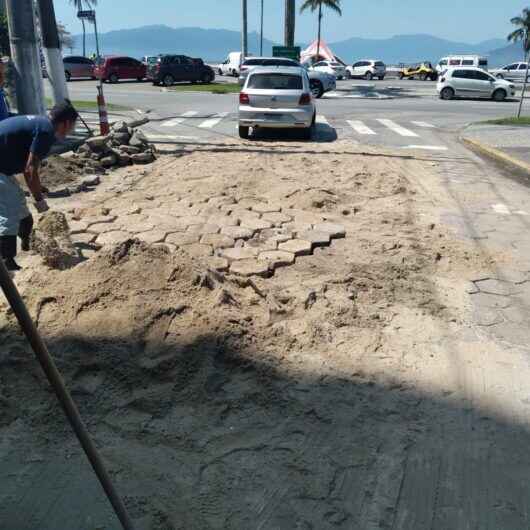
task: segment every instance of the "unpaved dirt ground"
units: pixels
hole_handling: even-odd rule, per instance
[[[453,206],[436,179],[436,165],[414,156],[358,151],[339,141],[330,147],[301,144],[222,144],[192,148],[160,157],[152,167],[120,169],[91,194],[53,203],[73,218],[125,212],[137,204],[145,215],[175,212],[184,200],[197,216],[210,198],[231,196],[238,203],[268,201],[345,225],[347,235],[265,278],[244,278],[211,270],[210,259],[171,245],[129,239],[90,253],[90,259],[66,271],[46,270],[37,256],[29,257],[17,282],[140,530],[275,529],[526,529],[525,494],[513,499],[514,484],[525,488],[529,436],[481,393],[482,377],[503,379],[502,365],[493,370],[494,358],[509,362],[505,352],[475,327],[469,300],[470,281],[510,258],[504,255],[488,256],[439,222]],[[4,303],[0,313],[0,463],[5,480],[0,481],[0,520],[11,530],[113,529],[119,528],[38,367]],[[468,367],[489,364],[488,375],[470,377]]]

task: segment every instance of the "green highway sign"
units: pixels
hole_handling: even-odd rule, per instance
[[[277,46],[273,46],[273,57],[279,57],[291,59],[296,61],[300,61],[301,48],[299,46],[291,47]]]

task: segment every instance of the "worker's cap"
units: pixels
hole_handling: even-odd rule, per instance
[[[77,111],[72,104],[70,100],[66,99],[65,101],[55,105],[50,112],[50,118],[53,123],[75,122],[79,116]]]

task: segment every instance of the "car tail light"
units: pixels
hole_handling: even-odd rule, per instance
[[[442,83],[446,81],[445,77],[442,77],[440,81],[442,82]]]
[[[311,94],[307,93],[303,93],[301,97],[299,103],[301,105],[307,105],[311,104]]]
[[[156,64],[156,65],[155,69],[157,73],[159,73],[161,68],[160,64]]]
[[[249,95],[241,91],[239,99],[240,104],[246,105],[250,104],[250,102]]]
[[[247,68],[249,67],[243,66],[241,66],[240,69],[241,72],[243,72],[249,69]]]

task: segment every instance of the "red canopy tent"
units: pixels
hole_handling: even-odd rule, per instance
[[[301,62],[304,63],[308,62],[313,63],[322,60],[336,61],[336,57],[326,43],[322,40],[320,40],[320,46],[318,46],[318,40],[315,40],[307,49],[301,52]],[[317,58],[317,48],[319,56]]]

